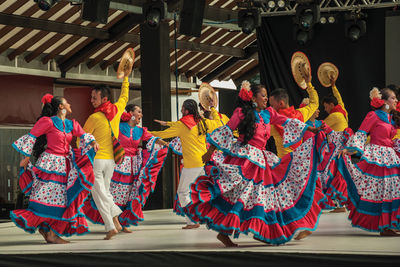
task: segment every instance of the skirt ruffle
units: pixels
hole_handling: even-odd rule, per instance
[[[295,151],[285,156],[278,165],[271,169],[268,164],[264,169],[246,159],[227,156],[222,164],[216,162],[217,171],[213,171],[211,175],[199,177],[191,186],[191,203],[184,208],[193,221],[204,223],[213,230],[236,237],[241,233],[247,234],[252,233],[258,238],[272,244],[280,244],[290,241],[297,230],[312,230],[316,228],[321,210],[318,203],[325,198],[318,182],[316,165],[320,159],[314,142],[321,142],[319,133],[315,138],[310,139],[304,143]]]
[[[162,168],[168,152],[168,148],[153,147],[157,144],[153,144],[150,152],[146,150],[142,151],[143,165],[138,175],[125,175],[118,172],[114,172],[111,182],[110,191],[114,199],[115,204],[118,205],[123,212],[119,216],[120,224],[124,227],[128,227],[132,225],[136,226],[139,221],[143,221],[143,208],[151,192],[153,192],[155,188],[158,175]],[[92,222],[96,224],[104,224],[100,214],[93,200],[85,202],[84,212],[87,218]]]
[[[350,212],[348,217],[353,226],[369,231],[376,232],[380,232],[386,229],[400,229],[400,170],[397,168],[387,168],[372,164],[363,160],[356,164],[352,163],[350,157],[342,158],[338,161],[338,176],[334,179],[340,179],[346,182],[348,190],[348,200],[345,205]]]
[[[83,205],[94,183],[94,178],[92,162],[94,155],[94,150],[89,150],[87,154],[81,155],[81,150],[74,149],[71,155],[71,164],[66,176],[46,173],[45,171],[35,167],[29,168],[20,175],[23,181],[19,183],[23,185],[29,185],[24,187],[26,193],[30,192],[30,198],[28,208],[26,209],[15,210],[10,212],[10,217],[17,226],[30,233],[34,233],[37,229],[52,230],[58,235],[62,236],[81,235],[88,232],[88,228],[86,220],[82,210]]]

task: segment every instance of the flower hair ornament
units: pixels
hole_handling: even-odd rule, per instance
[[[51,102],[53,98],[53,95],[49,94],[45,94],[42,98],[41,101],[43,104],[43,105],[48,103],[52,103]]]
[[[370,92],[370,98],[371,100],[370,105],[375,108],[381,108],[385,103],[383,99],[382,101],[382,96],[378,88],[374,87]]]
[[[132,116],[131,114],[127,112],[123,112],[122,116],[121,114],[121,119],[123,122],[127,122],[127,121],[131,120]]]
[[[250,89],[251,85],[249,84],[251,83],[246,80],[244,80],[241,85],[241,89],[239,93],[239,97],[244,101],[251,101],[253,94],[251,90]]]
[[[309,98],[304,98],[299,106],[301,108],[306,106],[309,105]]]

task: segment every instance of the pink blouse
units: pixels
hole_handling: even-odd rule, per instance
[[[393,143],[392,139],[396,134],[396,129],[392,123],[391,115],[386,112],[379,110],[369,112],[358,130],[367,133],[369,133],[370,137],[370,143],[373,144],[390,147],[393,147]]]
[[[74,120],[70,120],[66,119],[63,122],[57,115],[52,117],[43,117],[39,119],[30,132],[30,134],[37,138],[45,133],[47,140],[47,147],[45,151],[49,153],[57,155],[64,156],[68,155],[70,148],[70,144],[72,140],[73,136],[82,137],[85,133],[79,123]]]
[[[127,156],[133,156],[137,154],[139,144],[141,140],[148,141],[151,137],[152,139],[153,135],[149,133],[145,127],[140,127],[138,126],[132,127],[127,123],[120,123],[120,132],[119,139],[120,143],[123,147]]]
[[[252,139],[248,141],[248,145],[249,144],[260,149],[264,150],[268,139],[270,138],[270,124],[274,124],[283,125],[287,122],[288,118],[278,113],[272,108],[268,106],[268,108],[259,112],[254,111],[256,116],[255,131]],[[227,125],[230,129],[235,130],[239,126],[240,122],[244,119],[244,115],[241,108],[236,108],[232,116]],[[244,134],[240,134],[238,140],[238,141],[243,142],[244,138]]]

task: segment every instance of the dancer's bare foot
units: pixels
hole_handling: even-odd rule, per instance
[[[308,236],[312,234],[312,232],[307,230],[304,230],[300,232],[295,239],[295,240],[299,240],[303,239]]]
[[[184,229],[193,229],[201,227],[200,226],[200,224],[194,224],[190,225],[187,225],[181,228]]]
[[[261,242],[267,244],[271,244],[268,242],[258,238],[255,236],[253,236],[253,239]]]
[[[122,227],[119,222],[118,217],[119,216],[115,216],[114,218],[113,216],[113,222],[115,227],[118,232],[120,232],[122,229]]]
[[[340,207],[342,208],[336,208],[330,211],[330,213],[341,213],[346,212],[346,208],[344,207]]]
[[[220,232],[217,236],[217,239],[222,242],[225,246],[226,247],[237,247],[238,245],[232,242],[229,236],[221,234]]]
[[[47,243],[51,243],[48,241],[47,235],[47,232],[43,229],[39,229],[38,231],[43,237]]]
[[[384,229],[384,231],[380,232],[380,236],[398,236],[399,234],[395,232],[397,231],[390,229]]]
[[[105,238],[104,239],[104,240],[108,240],[112,239],[112,237],[116,235],[117,233],[118,235],[118,231],[115,229],[113,229],[108,232],[107,233]]]
[[[68,241],[63,239],[57,235],[51,230],[50,230],[47,235],[47,241],[48,243],[59,244],[66,244],[71,242]]]
[[[122,230],[124,233],[132,233],[132,230],[129,229],[125,227],[123,227]]]

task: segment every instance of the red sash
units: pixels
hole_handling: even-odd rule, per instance
[[[341,105],[337,105],[331,110],[330,114],[334,113],[335,112],[339,112],[343,114],[346,120],[348,119],[347,116],[347,112],[343,109]]]

